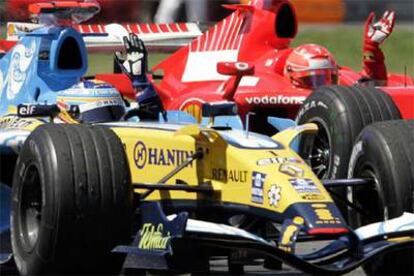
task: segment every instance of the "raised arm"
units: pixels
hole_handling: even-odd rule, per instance
[[[383,86],[387,84],[387,72],[384,55],[379,45],[392,33],[395,23],[395,11],[386,11],[379,21],[375,22],[375,13],[373,12],[370,14],[365,24],[363,51],[363,75],[375,81],[376,85],[381,85]]]

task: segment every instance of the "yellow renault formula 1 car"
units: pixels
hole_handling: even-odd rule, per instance
[[[15,166],[11,199],[11,241],[14,260],[20,274],[59,273],[111,273],[123,263],[123,273],[149,271],[208,273],[210,260],[222,258],[228,260],[230,272],[241,273],[245,264],[263,262],[268,267],[277,268],[282,262],[309,273],[340,274],[348,272],[362,264],[375,274],[380,269],[409,269],[413,245],[414,215],[408,212],[385,222],[378,222],[353,230],[347,224],[331,198],[335,187],[348,186],[352,189],[388,184],[371,175],[363,178],[322,182],[289,146],[300,133],[315,133],[318,129],[313,123],[287,129],[271,137],[234,129],[224,124],[218,126],[214,119],[217,115],[231,115],[235,106],[226,103],[204,107],[203,115],[212,119],[208,126],[149,122],[116,122],[91,125],[49,124],[40,125],[29,135],[21,149]],[[297,254],[296,249],[303,241],[332,240],[329,244],[311,253]],[[376,217],[354,203],[346,201],[367,222],[374,222]],[[409,266],[396,268],[385,261],[391,253]]]
[[[100,274],[119,273],[122,266],[124,274],[151,271],[174,273],[189,272],[208,273],[210,260],[226,259],[232,273],[242,273],[244,265],[254,262],[276,269],[283,262],[308,273],[343,274],[362,264],[371,273],[411,273],[414,228],[413,201],[414,127],[410,122],[387,123],[393,131],[385,131],[382,126],[374,125],[362,133],[355,146],[348,180],[320,181],[290,146],[301,133],[315,133],[318,129],[312,124],[289,128],[271,137],[264,136],[235,128],[242,124],[232,103],[205,105],[202,112],[207,121],[201,125],[181,123],[189,119],[181,113],[163,115],[161,122],[142,122],[143,107],[126,109],[118,91],[107,84],[84,78],[87,67],[85,47],[81,35],[69,27],[48,25],[22,37],[20,42],[0,59],[0,265],[13,260],[20,274]],[[50,22],[52,13],[65,22],[74,15],[78,19],[96,12],[97,8],[93,2],[52,3],[38,6]],[[349,187],[349,197],[341,200],[350,208],[349,226],[330,197],[336,196],[335,187]],[[304,241],[330,240],[329,244],[315,251],[301,254],[297,250]]]

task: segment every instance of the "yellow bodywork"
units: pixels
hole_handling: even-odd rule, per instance
[[[199,148],[203,153],[203,158],[195,161],[166,182],[168,184],[184,183],[190,185],[208,184],[214,188],[215,193],[211,196],[181,191],[155,191],[146,199],[151,200],[171,199],[178,200],[190,200],[207,199],[216,201],[246,205],[282,213],[291,205],[295,203],[325,203],[332,202],[331,197],[309,167],[300,158],[293,150],[285,146],[279,149],[256,148],[252,149],[241,148],[230,144],[225,141],[218,131],[211,129],[201,129],[197,126],[186,126],[176,130],[167,130],[154,128],[136,127],[119,127],[111,128],[122,140],[127,154],[133,183],[159,183],[159,181]],[[293,179],[307,179],[313,181],[320,193],[298,193],[289,181]],[[254,173],[259,173],[265,177],[262,189],[262,201],[252,200],[253,178]],[[283,145],[287,145],[299,134],[303,131],[315,131],[315,127],[311,125],[306,128],[296,130],[290,129],[278,135],[285,140],[278,141]],[[280,196],[276,203],[271,201],[271,192],[274,185],[279,188]],[[289,173],[298,174],[293,176],[280,171],[281,166],[295,168]],[[262,160],[271,160],[276,157],[284,161],[280,163],[274,163],[258,162]],[[135,192],[144,192],[136,188]]]
[[[250,206],[274,212],[282,213],[290,206],[297,203],[329,203],[333,200],[307,164],[288,146],[295,137],[303,132],[311,133],[317,131],[317,127],[312,124],[288,129],[279,133],[273,137],[281,147],[271,149],[263,147],[249,148],[235,146],[227,142],[219,131],[209,128],[201,128],[197,125],[190,125],[176,126],[172,129],[165,128],[162,124],[154,124],[118,122],[120,123],[107,124],[121,139],[126,151],[133,183],[159,184],[160,180],[198,150],[202,150],[203,158],[196,160],[167,181],[166,184],[209,185],[215,192],[211,195],[181,191],[165,191],[155,190],[146,200],[206,200]],[[8,129],[16,129],[25,130],[30,132],[45,122],[35,118],[19,118],[15,116],[6,116],[0,119],[0,127]],[[312,182],[318,191],[317,193],[307,192],[298,192],[291,183],[291,179],[306,179]],[[254,175],[259,175],[259,181],[263,181],[260,188],[254,187]],[[254,142],[254,136],[245,140]],[[146,190],[135,189],[138,194]]]

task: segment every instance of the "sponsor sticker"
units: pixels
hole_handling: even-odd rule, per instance
[[[246,182],[247,180],[247,171],[243,171],[232,169],[213,168],[212,171],[212,179],[225,182],[229,181],[236,182]]]
[[[269,158],[266,158],[258,160],[256,163],[259,166],[265,166],[275,164],[280,164],[288,162],[294,163],[303,164],[303,162],[301,159],[293,157],[273,157]]]
[[[315,194],[319,194],[321,193],[319,189],[314,182],[310,179],[294,178],[296,179],[289,179],[289,181],[298,193]]]
[[[325,200],[325,197],[321,194],[304,194],[300,196],[302,197],[301,198],[305,200],[315,201],[316,200]]]
[[[30,72],[29,68],[30,68],[35,55],[34,54],[35,50],[38,44],[33,40],[30,45],[17,44],[13,49],[10,54],[10,60],[9,69],[4,82],[7,83],[7,87],[6,91],[8,100],[14,100],[15,98],[20,92],[26,82],[27,78],[27,74]]]
[[[144,168],[145,165],[147,161],[147,151],[146,146],[142,141],[138,141],[135,146],[134,149],[134,159],[136,167],[140,169]]]
[[[278,248],[289,253],[293,252],[295,243],[300,230],[303,226],[305,220],[301,217],[297,216],[293,218],[293,220],[289,219],[285,220],[282,226],[281,233],[281,235],[278,242]]]
[[[251,200],[253,203],[262,204],[263,204],[263,189],[266,176],[267,175],[259,172],[252,171],[252,190],[251,192],[252,196]]]
[[[133,154],[135,164],[138,169],[143,169],[146,165],[165,166],[178,166],[184,162],[189,157],[194,154],[194,152],[180,149],[168,148],[147,147],[143,141],[137,141],[134,147],[134,156]],[[192,163],[188,166],[192,167]]]
[[[279,95],[275,96],[260,96],[246,97],[245,99],[248,104],[265,105],[282,105],[280,104],[287,105],[301,105],[304,101],[307,98],[303,96],[292,96]]]
[[[123,100],[119,97],[115,98],[109,98],[105,100],[103,100],[87,103],[79,105],[79,110],[81,113],[92,110],[98,108],[109,106],[124,106],[124,104]]]
[[[34,123],[36,121],[32,119],[23,119],[16,117],[12,116],[8,116],[0,119],[0,128],[14,128],[23,129],[28,127]]]
[[[303,169],[292,164],[285,163],[280,165],[279,170],[280,172],[292,177],[302,177],[304,173],[304,171]]]
[[[308,102],[306,104],[302,105],[297,115],[297,118],[301,118],[309,109],[317,107],[321,107],[325,109],[328,109],[328,106],[324,103],[321,101],[316,102],[316,101],[312,100],[314,101]]]
[[[151,249],[166,250],[169,244],[171,237],[169,232],[165,233],[164,228],[162,223],[155,225],[151,223],[145,223],[140,231],[139,236],[140,234],[140,239],[138,244],[138,248],[143,249]]]
[[[341,222],[341,220],[337,217],[335,217],[325,204],[312,204],[313,209],[315,213],[315,215],[317,219],[315,222],[317,224],[340,224]]]
[[[270,206],[274,207],[278,207],[278,204],[281,198],[281,187],[280,187],[276,185],[272,185],[268,191],[267,196],[268,194],[269,204]]]

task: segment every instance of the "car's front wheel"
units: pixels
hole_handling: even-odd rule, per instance
[[[26,275],[72,273],[87,273],[91,272],[108,273],[105,259],[110,257],[110,251],[117,243],[129,238],[132,206],[132,193],[128,165],[122,144],[118,137],[109,128],[80,125],[50,125],[39,126],[28,138],[20,153],[15,170],[12,191],[11,236],[14,257],[19,273]]]
[[[358,137],[352,152],[348,174],[348,178],[370,178],[374,180],[375,185],[349,189],[348,194],[350,200],[364,210],[364,214],[350,210],[348,218],[350,224],[355,228],[375,222],[382,221],[400,216],[405,212],[414,212],[414,121],[397,120],[372,124],[364,129]],[[412,262],[414,255],[414,248],[385,255],[363,266],[367,273],[375,275],[393,275],[398,274],[413,275],[414,267]]]

